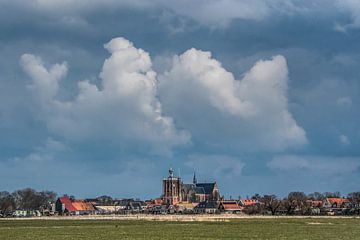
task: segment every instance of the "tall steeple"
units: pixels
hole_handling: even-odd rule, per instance
[[[170,204],[171,205],[176,204],[182,201],[182,197],[181,192],[182,183],[180,177],[176,177],[174,174],[174,170],[171,166],[168,172],[168,177],[163,179],[163,199],[166,204]]]
[[[194,170],[193,180],[193,184],[197,184],[197,180],[196,175]]]

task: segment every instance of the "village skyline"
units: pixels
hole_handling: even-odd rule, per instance
[[[284,197],[269,193],[242,197],[227,197],[221,194],[221,188],[216,181],[204,182],[199,181],[195,172],[191,182],[186,182],[173,172],[175,171],[170,167],[167,175],[162,180],[162,194],[154,198],[119,198],[107,195],[103,195],[95,197],[81,198],[66,194],[59,195],[52,191],[39,191],[29,188],[17,190],[11,193],[6,191],[0,191],[0,217],[47,217],[93,215],[114,215],[122,216],[132,214],[159,215],[174,214],[178,215],[197,214],[236,214],[240,216],[249,215],[268,215],[287,216],[296,215],[311,216],[315,215],[330,216],[336,215],[349,216],[358,215],[360,211],[360,192],[352,192],[344,196],[339,192],[314,192],[309,194],[299,191],[290,192]]]
[[[305,1],[259,0],[249,1],[238,0],[165,1],[127,0],[86,1],[0,0],[0,184],[0,188],[10,192],[27,187],[38,189],[53,189],[60,193],[72,193],[80,197],[103,195],[144,198],[162,193],[158,182],[171,165],[185,179],[192,179],[194,170],[201,181],[217,181],[224,196],[262,194],[270,193],[285,197],[289,192],[300,191],[305,193],[338,191],[349,193],[358,191],[358,180],[360,176],[360,83],[359,6],[354,0]]]

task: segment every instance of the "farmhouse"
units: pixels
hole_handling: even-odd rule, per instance
[[[61,214],[78,215],[82,215],[93,214],[95,213],[95,209],[93,205],[89,202],[87,202],[83,200],[77,200],[71,199],[66,195],[65,195],[57,199],[55,205],[56,211],[60,213]]]

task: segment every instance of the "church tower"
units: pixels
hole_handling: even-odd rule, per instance
[[[181,179],[180,177],[176,177],[174,176],[174,172],[172,168],[170,168],[168,177],[163,179],[163,197],[164,203],[172,205],[176,204],[182,201],[181,196]]]
[[[197,184],[197,180],[195,172],[194,171],[193,180],[193,184],[196,185]]]

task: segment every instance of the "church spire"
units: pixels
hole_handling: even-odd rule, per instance
[[[172,168],[173,167],[170,167],[169,172],[169,178],[173,178],[174,176],[173,172],[174,174],[174,172]]]
[[[197,180],[196,175],[194,170],[193,180],[193,184],[197,184]]]

